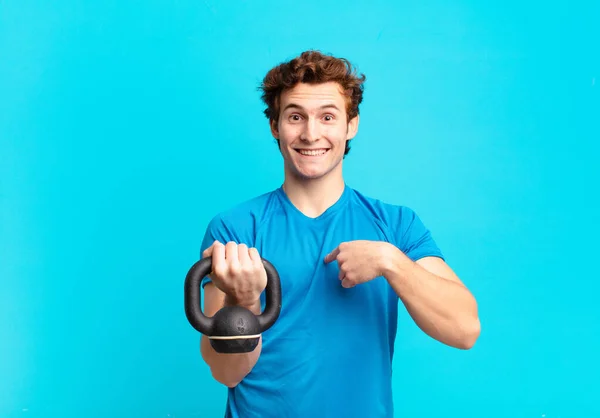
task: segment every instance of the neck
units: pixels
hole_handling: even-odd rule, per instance
[[[345,184],[342,176],[335,176],[331,177],[325,176],[319,179],[309,180],[296,178],[287,174],[283,185],[283,189],[294,206],[300,211],[309,217],[315,218],[319,216],[335,203],[339,200],[344,190]]]

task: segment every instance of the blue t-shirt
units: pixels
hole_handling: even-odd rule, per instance
[[[263,334],[262,350],[256,365],[237,387],[229,388],[225,416],[233,418],[339,417],[350,418],[393,417],[392,365],[399,299],[385,278],[381,277],[348,289],[341,287],[337,262],[324,264],[324,257],[342,242],[354,240],[378,240],[392,243],[414,261],[426,256],[444,257],[429,232],[414,211],[404,206],[394,205],[367,197],[346,185],[341,198],[317,218],[307,217],[293,205],[281,187],[245,202],[214,217],[209,224],[202,245],[201,252],[215,241],[243,243],[256,248],[261,256],[272,263],[281,277],[282,303],[279,319]]]

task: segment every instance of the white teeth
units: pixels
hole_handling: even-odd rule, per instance
[[[298,150],[302,155],[313,156],[317,156],[325,154],[327,150]]]

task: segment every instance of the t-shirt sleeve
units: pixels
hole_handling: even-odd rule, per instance
[[[424,257],[433,256],[444,259],[444,255],[434,240],[430,231],[424,224],[418,215],[412,209],[405,207],[401,207],[401,216],[399,232],[399,238],[400,248],[411,260],[416,261]]]

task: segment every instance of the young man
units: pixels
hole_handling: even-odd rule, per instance
[[[226,417],[331,417],[358,418],[393,417],[391,373],[399,300],[404,305],[418,326],[426,333],[442,343],[462,349],[471,349],[480,332],[476,301],[445,261],[430,232],[409,207],[389,204],[366,196],[346,185],[342,173],[343,161],[359,125],[359,105],[362,100],[364,76],[358,76],[347,61],[309,50],[289,62],[273,68],[263,80],[262,90],[272,134],[277,140],[284,163],[285,180],[281,187],[250,200],[214,217],[208,227],[202,245],[202,257],[213,256],[213,273],[203,281],[206,315],[211,316],[224,305],[240,305],[260,314],[264,301],[266,274],[260,257],[270,261],[279,272],[282,291],[282,305],[279,319],[261,337],[258,347],[248,354],[223,354],[215,352],[204,335],[201,339],[201,352],[215,379],[228,387]]]

